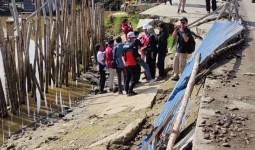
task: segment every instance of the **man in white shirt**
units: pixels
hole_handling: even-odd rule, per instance
[[[98,67],[100,74],[100,84],[99,82],[100,89],[100,93],[102,94],[107,92],[105,91],[104,90],[106,78],[105,69],[106,66],[105,61],[105,55],[104,50],[105,50],[102,44],[97,44],[95,48],[98,53],[97,52]]]

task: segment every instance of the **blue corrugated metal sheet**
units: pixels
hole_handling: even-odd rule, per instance
[[[243,30],[243,26],[241,25],[237,22],[233,22],[227,21],[228,22],[221,23],[215,22],[205,38],[199,47],[196,51],[191,60],[191,61],[186,64],[185,69],[180,79],[177,83],[173,91],[172,92],[168,102],[166,104],[154,125],[154,129],[160,126],[177,103],[180,98],[184,95],[186,89],[185,89],[189,78],[191,74],[195,61],[195,57],[197,53],[201,53],[201,58],[200,63],[202,63],[207,60],[208,57],[218,48],[224,44],[229,40],[238,34]],[[175,121],[177,114],[178,109],[179,110],[180,106],[178,106],[178,107],[174,113],[174,117],[172,118],[171,123]],[[169,132],[172,128],[172,127],[168,125],[164,130],[163,133],[165,133]],[[142,146],[144,146],[151,135],[148,135],[144,140]],[[185,120],[188,107],[187,107],[183,121],[184,122]],[[148,149],[149,150],[153,149],[151,145]]]

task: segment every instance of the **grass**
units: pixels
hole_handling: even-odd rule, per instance
[[[134,14],[128,15],[122,14],[124,15],[120,15],[116,17],[107,17],[105,21],[105,25],[107,34],[109,36],[114,36],[122,34],[121,25],[122,25],[122,21],[124,18],[128,18],[131,23],[132,21],[133,29],[136,30],[137,28],[137,27],[139,20],[139,16],[138,14]]]
[[[173,44],[174,40],[172,36],[173,35],[169,35],[168,42],[168,49],[171,48],[172,44]],[[176,45],[174,45],[174,47],[170,50],[172,50],[172,54],[171,54],[170,58],[174,58],[174,56],[176,52]]]

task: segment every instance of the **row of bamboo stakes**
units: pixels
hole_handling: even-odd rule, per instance
[[[76,80],[80,77],[81,71],[86,72],[90,64],[94,63],[92,59],[97,54],[94,50],[94,45],[99,42],[104,40],[104,12],[103,5],[100,3],[94,4],[94,1],[84,0],[77,4],[76,0],[71,0],[71,10],[67,0],[36,0],[36,11],[26,18],[22,18],[20,22],[16,6],[15,0],[12,0],[12,12],[13,20],[9,20],[6,22],[7,32],[5,33],[0,20],[0,45],[5,77],[5,92],[0,78],[0,114],[3,118],[8,116],[8,111],[7,106],[10,106],[11,113],[16,114],[20,106],[26,103],[26,96],[30,95],[32,97],[36,99],[37,89],[39,92],[41,100],[44,99],[44,92],[47,93],[49,92],[48,86],[52,84],[57,87],[68,86],[69,74],[71,74],[71,79]],[[32,35],[35,43],[34,48],[34,59],[31,61],[31,48]],[[56,14],[54,17],[53,14],[52,3],[55,3],[56,9]],[[49,15],[46,14],[46,7],[49,7]],[[77,9],[78,4],[81,9]],[[40,16],[42,11],[43,17]]]

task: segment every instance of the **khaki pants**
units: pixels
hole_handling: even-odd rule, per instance
[[[174,66],[174,76],[178,76],[179,74],[181,75],[184,70],[184,69],[186,65],[187,53],[180,53],[176,52],[174,59],[174,64],[173,62]]]
[[[109,74],[109,78],[108,76],[109,82],[109,89],[113,89],[114,84],[113,81],[114,83],[115,69],[109,68],[108,70]]]

